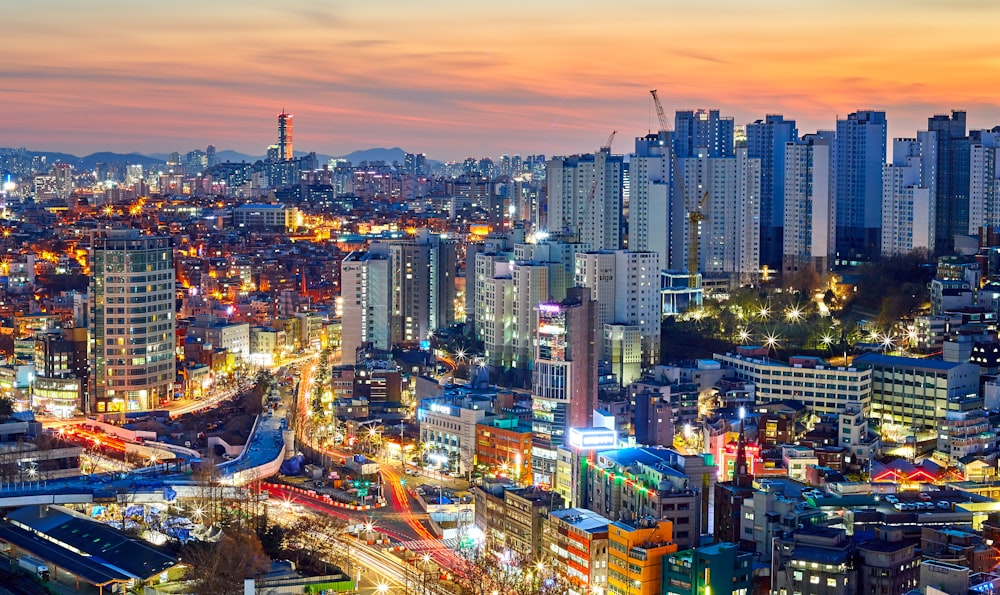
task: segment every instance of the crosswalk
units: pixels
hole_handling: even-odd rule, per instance
[[[447,538],[442,540],[429,539],[419,540],[412,540],[404,541],[399,544],[411,551],[416,552],[421,552],[444,549],[453,550],[459,545],[459,538]]]

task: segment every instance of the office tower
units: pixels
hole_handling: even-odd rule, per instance
[[[556,448],[563,446],[569,428],[582,428],[590,425],[592,413],[597,404],[597,373],[598,351],[596,338],[597,320],[597,304],[592,300],[589,288],[574,287],[567,290],[567,297],[559,302],[545,302],[537,305],[533,332],[534,362],[532,389],[533,429],[535,436],[532,464],[535,482],[551,484],[555,472]]]
[[[781,244],[783,236],[785,168],[784,163],[784,153],[787,143],[794,142],[799,138],[795,120],[785,120],[782,115],[766,115],[765,121],[758,120],[746,126],[746,144],[749,158],[761,159],[761,217],[760,221],[761,235],[761,262],[773,268],[778,269],[783,254]]]
[[[671,200],[672,154],[670,132],[664,131],[637,138],[635,142],[635,151],[629,158],[629,172],[628,246],[630,250],[656,252],[659,256],[659,262],[665,266],[670,260],[670,239],[672,231],[682,227],[683,216],[675,217],[671,210]]]
[[[173,398],[175,377],[175,272],[171,240],[167,237],[143,235],[137,230],[110,230],[94,234],[91,241],[90,259],[92,270],[90,282],[91,394],[93,410],[98,413],[155,409],[161,402]]]
[[[871,259],[879,254],[881,215],[882,171],[886,156],[887,123],[885,113],[880,111],[858,111],[848,115],[846,119],[838,119],[835,140],[832,153],[834,167],[833,188],[836,216],[836,257],[841,264]]]
[[[392,283],[390,261],[387,246],[373,246],[369,252],[351,252],[341,263],[342,328],[341,339],[342,364],[356,364],[356,352],[358,348],[371,343],[376,349],[387,350],[391,348],[390,328]]]
[[[989,131],[979,130],[970,132],[970,201],[969,234],[980,236],[980,226],[1000,227],[1000,166],[1000,153],[996,150],[1000,143],[1000,126]]]
[[[206,160],[206,167],[211,168],[218,164],[217,151],[216,147],[212,145],[208,145],[205,152]]]
[[[563,231],[576,237],[579,242],[591,245],[595,249],[619,249],[621,240],[622,183],[623,156],[611,154],[607,148],[603,148],[596,153],[569,157],[555,157],[546,164],[547,201],[548,205],[546,228],[551,232]]]
[[[709,157],[707,151],[702,150],[697,157],[679,159],[679,172],[674,172],[678,184],[683,183],[683,190],[673,193],[681,202],[680,206],[684,212],[685,232],[673,234],[669,270],[686,270],[689,250],[698,249],[698,269],[703,273],[729,276],[743,284],[754,282],[759,269],[760,159],[749,159],[746,148],[738,148],[733,157]],[[686,213],[698,209],[704,217],[693,229]]]
[[[452,325],[455,321],[455,302],[457,294],[455,279],[455,272],[457,268],[457,243],[420,228],[412,238],[373,242],[372,246],[387,245],[392,273],[392,308],[391,343],[427,341],[432,332]]]
[[[934,192],[935,250],[937,254],[953,253],[955,246],[955,235],[968,235],[971,223],[969,215],[970,167],[970,143],[966,131],[966,111],[953,111],[951,117],[944,115],[936,115],[928,118],[928,131],[935,133],[936,153]]]
[[[289,161],[293,159],[293,116],[283,110],[278,116],[278,156],[281,161]]]
[[[793,274],[805,267],[812,267],[817,273],[822,274],[829,270],[834,247],[835,229],[834,205],[831,199],[831,146],[834,136],[833,131],[821,131],[815,134],[805,135],[800,142],[795,141],[787,143],[784,155],[784,177],[782,227],[782,274]]]
[[[883,174],[881,254],[888,257],[908,254],[916,249],[935,251],[936,227],[932,219],[933,201],[932,193],[933,179],[928,179],[933,172],[936,156],[937,145],[934,133],[921,131],[916,139],[894,138],[892,162],[884,167]]]
[[[575,285],[590,288],[598,310],[598,327],[604,336],[600,349],[602,358],[618,364],[614,370],[621,384],[629,384],[642,368],[658,364],[661,313],[660,296],[660,269],[658,252],[611,251],[580,253],[576,255]],[[641,354],[639,361],[631,362],[621,358],[628,352]],[[629,374],[622,373],[626,363],[637,363]]]
[[[673,135],[673,148],[678,157],[686,158],[704,155],[711,157],[730,157],[734,155],[735,128],[732,117],[721,117],[719,110],[701,110],[678,110],[675,114],[675,125]]]

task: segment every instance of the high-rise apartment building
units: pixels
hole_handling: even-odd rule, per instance
[[[641,342],[639,349],[642,355],[641,366],[648,367],[658,364],[661,312],[659,254],[655,252],[617,251],[577,253],[576,259],[575,285],[590,288],[598,308],[598,327],[606,337],[601,348],[602,359],[610,360],[616,335],[628,336],[624,329],[609,329],[605,325],[613,325],[634,327]],[[620,383],[628,384],[632,379],[619,376]]]
[[[427,172],[426,155],[422,153],[406,153],[404,156],[403,173],[410,175],[419,176],[425,175]]]
[[[679,158],[688,158],[703,155],[710,157],[730,157],[734,155],[735,133],[734,120],[730,117],[721,117],[719,110],[678,110],[675,114],[675,130],[673,134],[673,148]]]
[[[293,116],[283,110],[278,116],[278,158],[282,161],[289,161],[293,159]]]
[[[732,157],[711,157],[704,149],[697,157],[678,159],[685,190],[680,195],[686,198],[685,212],[696,209],[700,203],[704,219],[693,229],[689,219],[685,217],[686,233],[673,235],[674,244],[668,270],[686,270],[689,250],[696,244],[699,252],[699,270],[704,273],[728,275],[742,283],[750,283],[759,271],[760,229],[760,159],[750,159],[746,148],[739,148]]]
[[[1000,143],[1000,126],[990,130],[978,130],[970,132],[970,178],[969,201],[969,235],[980,236],[980,227],[984,225],[994,227],[1000,226],[1000,152],[996,151]]]
[[[795,120],[785,120],[782,115],[768,114],[764,120],[758,120],[746,126],[746,144],[749,158],[761,159],[761,215],[760,219],[761,257],[762,264],[778,269],[783,254],[782,249],[784,212],[785,160],[784,156],[786,145],[799,139]]]
[[[432,332],[452,325],[455,321],[455,304],[457,293],[455,279],[457,264],[457,243],[420,228],[412,238],[374,242],[371,246],[384,245],[388,248],[392,273],[392,299],[391,339],[393,343],[426,341]]]
[[[886,159],[887,127],[885,111],[859,111],[847,115],[847,119],[838,119],[835,140],[832,153],[834,168],[832,184],[836,215],[836,253],[838,261],[845,263],[871,259],[879,254],[879,248],[881,221],[882,169]]]
[[[934,191],[935,250],[936,254],[947,254],[954,251],[956,235],[965,235],[969,233],[970,223],[970,142],[966,132],[966,111],[953,111],[951,116],[937,115],[928,118],[928,131],[934,133],[934,141],[936,145],[936,165],[931,175],[936,179],[932,187]]]
[[[672,143],[669,132],[660,132],[635,139],[636,148],[629,161],[628,249],[638,251],[651,251],[659,254],[659,262],[664,265],[670,261],[671,233],[683,229],[684,214],[682,210],[675,212],[671,209],[673,204],[683,207],[678,201],[671,201],[672,177]]]
[[[821,131],[815,134],[805,135],[801,141],[787,143],[784,155],[784,182],[783,211],[781,221],[782,243],[782,274],[793,274],[805,267],[810,267],[821,274],[827,271],[832,263],[835,233],[835,206],[830,196],[831,180],[830,146],[834,135],[831,131]]]
[[[624,161],[622,155],[612,155],[606,147],[593,154],[554,158],[547,163],[546,174],[548,208],[547,215],[547,229],[553,232],[562,231],[576,237],[579,242],[590,245],[594,249],[618,249],[621,244],[622,181]]]
[[[916,249],[934,250],[936,235],[936,226],[933,220],[933,179],[928,179],[935,166],[937,145],[933,133],[921,131],[916,139],[894,138],[892,162],[885,166],[883,172],[881,249],[882,256],[895,256],[907,254]]]
[[[388,251],[386,247],[373,246],[369,252],[351,252],[341,263],[342,328],[341,335],[342,362],[346,364],[356,363],[356,352],[358,348],[369,343],[378,349],[387,350],[391,348],[391,330],[392,276]]]
[[[92,406],[95,412],[119,412],[155,409],[163,401],[173,398],[176,369],[175,352],[175,272],[171,240],[167,237],[143,235],[137,230],[108,230],[94,235],[91,242],[90,317],[90,349]]]

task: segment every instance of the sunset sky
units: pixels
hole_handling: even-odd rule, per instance
[[[993,29],[1000,20],[1000,3],[990,0],[767,0],[634,1],[546,0],[380,2],[217,0],[160,2],[103,0],[38,0],[5,3],[0,34],[0,145],[84,153],[102,150],[153,152],[185,151],[209,145],[261,155],[276,139],[276,115],[283,107],[295,115],[294,148],[336,155],[363,148],[398,146],[442,160],[509,154],[593,152],[616,129],[615,152],[629,152],[633,137],[657,126],[647,90],[657,87],[667,110],[717,107],[741,125],[775,112],[797,120],[800,133],[835,127],[835,117],[863,107],[887,110],[891,136],[913,136],[931,114],[966,109],[973,129],[1000,125],[1000,38]]]

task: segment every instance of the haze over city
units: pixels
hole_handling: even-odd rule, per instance
[[[786,1],[751,3],[725,1],[600,3],[543,2],[470,3],[194,2],[183,0],[169,4],[55,1],[11,4],[4,9],[1,103],[9,115],[0,126],[0,145],[85,153],[101,150],[163,152],[215,145],[261,156],[273,136],[271,115],[284,108],[296,115],[296,147],[334,155],[375,146],[399,146],[443,160],[506,153],[564,154],[594,150],[613,128],[627,137],[657,128],[647,89],[659,88],[667,109],[718,108],[742,124],[777,112],[797,119],[801,131],[833,128],[836,117],[864,107],[887,111],[892,136],[913,136],[930,114],[965,108],[972,127],[988,127],[1000,120],[995,81],[1000,80],[997,38],[977,30],[977,23],[996,22],[1000,8],[993,2],[845,2],[817,4]]]

